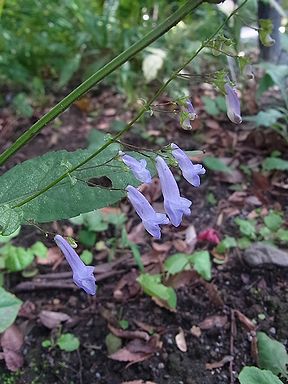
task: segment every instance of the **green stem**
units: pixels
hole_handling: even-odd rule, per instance
[[[77,165],[73,167],[60,176],[44,188],[24,200],[13,207],[12,208],[20,207],[31,201],[46,192],[64,179],[72,173],[87,163],[94,158],[104,150],[110,145],[115,142],[125,133],[130,130],[133,125],[147,110],[150,106],[163,92],[174,78],[176,78],[179,72],[193,60],[220,31],[230,19],[241,7],[245,5],[248,0],[244,0],[242,4],[229,15],[225,20],[218,28],[196,51],[181,67],[174,71],[170,78],[162,85],[154,95],[142,108],[138,113],[119,133],[112,137],[104,144],[83,161]]]
[[[42,130],[50,122],[70,106],[75,101],[106,77],[126,62],[169,30],[193,10],[199,6],[204,0],[189,0],[174,13],[153,30],[147,34],[139,41],[120,54],[82,83],[75,89],[57,104],[46,114],[41,118],[25,132],[9,147],[0,155],[0,166],[4,164],[7,160]]]

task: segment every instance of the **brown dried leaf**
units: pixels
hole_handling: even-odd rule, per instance
[[[223,301],[221,297],[215,284],[211,283],[207,283],[206,281],[202,280],[201,282],[202,284],[206,289],[210,299],[215,306],[218,307],[223,307],[224,305]]]
[[[130,382],[126,381],[121,383],[122,384],[156,384],[156,383],[149,381],[138,380],[134,380],[132,381],[128,381]]]
[[[210,363],[206,363],[206,369],[211,370],[223,367],[225,364],[229,363],[234,360],[233,356],[227,355],[228,356],[223,356],[225,357],[221,360],[217,362]]]
[[[114,353],[109,356],[107,356],[111,359],[123,362],[132,362],[134,363],[142,361],[148,359],[153,354],[139,353],[131,352],[126,348],[128,347],[125,347],[118,350],[118,351]]]
[[[121,338],[134,339],[142,339],[146,341],[148,341],[150,338],[149,334],[145,332],[141,331],[129,331],[119,328],[117,328],[113,326],[110,324],[108,324],[108,327],[111,332],[112,333],[116,336]]]
[[[23,333],[21,331],[16,325],[12,325],[4,331],[1,337],[0,342],[2,349],[3,349],[2,358],[4,357],[5,362],[7,369],[14,372],[21,368],[24,362],[22,354],[20,351],[24,341]]]
[[[194,283],[200,280],[197,274],[194,270],[188,270],[186,271],[181,271],[181,272],[174,275],[169,276],[169,277],[166,283],[167,285],[172,287],[175,289],[185,286],[191,283],[191,282]]]
[[[220,328],[224,327],[228,320],[227,316],[223,316],[216,315],[208,317],[202,321],[199,325],[200,329],[203,330],[208,330],[212,328]]]
[[[36,308],[34,303],[28,300],[22,304],[22,305],[18,314],[18,316],[24,317],[29,319],[33,319],[35,316],[35,308]]]
[[[192,335],[198,338],[200,337],[202,333],[200,328],[197,326],[193,325],[190,331]]]
[[[7,369],[13,372],[15,372],[23,366],[24,362],[23,356],[18,352],[16,352],[12,350],[4,348],[3,350],[4,358]]]
[[[62,322],[71,322],[72,318],[68,315],[64,313],[60,312],[56,312],[52,311],[42,310],[39,315],[39,318],[42,324],[48,328],[51,329],[58,327],[61,323]]]
[[[154,301],[159,307],[164,308],[173,313],[176,313],[177,311],[176,309],[172,308],[164,301],[156,297],[151,297],[152,301]]]
[[[145,244],[146,240],[145,239],[145,230],[143,225],[142,222],[135,226],[134,225],[128,236],[128,240],[136,244]]]
[[[134,319],[133,318],[133,322],[140,328],[141,328],[149,334],[150,334],[154,333],[155,329],[155,327],[151,325],[145,323],[141,321]]]
[[[167,254],[170,250],[172,246],[172,243],[169,241],[164,242],[166,243],[158,243],[154,241],[152,243],[152,247],[155,251],[159,253],[163,253]]]
[[[22,345],[23,345],[24,339],[23,335],[20,329],[15,325],[12,325],[8,328],[7,328],[1,336],[0,343],[2,348],[8,349],[17,352],[21,349]]]
[[[131,271],[122,277],[116,286],[114,290],[113,295],[115,299],[121,301],[125,300],[126,301],[132,297],[134,297],[138,294],[140,290],[140,286],[136,280],[139,274],[138,273],[135,269],[132,269]]]
[[[176,344],[179,350],[183,352],[187,352],[187,345],[183,329],[181,328],[179,328],[179,332],[176,336],[175,338]]]
[[[245,327],[247,329],[250,331],[255,331],[256,329],[256,325],[248,318],[242,313],[238,310],[234,310],[234,312],[239,320]]]
[[[53,265],[58,262],[63,258],[62,254],[59,248],[57,247],[53,247],[48,249],[47,256],[46,258],[41,258],[37,257],[36,260],[37,264],[42,265],[49,265],[49,266]]]

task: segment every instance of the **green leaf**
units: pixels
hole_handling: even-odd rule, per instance
[[[22,117],[31,117],[33,114],[33,109],[27,95],[24,93],[18,93],[14,98],[12,104],[16,112],[16,114]]]
[[[0,286],[0,333],[4,332],[9,326],[13,324],[16,318],[22,304],[22,301],[19,299],[14,295],[8,292]]]
[[[108,229],[108,224],[102,220],[104,220],[101,210],[95,210],[90,212],[82,214],[77,217],[69,219],[73,224],[80,225],[84,225],[90,230],[88,231],[102,232]]]
[[[46,348],[50,348],[52,344],[51,341],[46,339],[47,340],[42,341],[41,346],[42,344],[42,347]]]
[[[220,253],[224,253],[229,249],[237,246],[237,243],[234,237],[227,236],[217,245],[216,250],[216,252]]]
[[[81,59],[81,54],[77,53],[74,57],[70,58],[69,61],[67,61],[66,65],[64,65],[61,71],[58,87],[61,88],[69,82],[73,75],[78,69],[80,65]]]
[[[34,259],[34,255],[31,251],[30,249],[26,249],[22,247],[17,247],[10,245],[10,246],[6,248],[5,257],[6,255],[5,262],[5,266],[9,271],[14,272],[21,271],[27,267],[32,263]]]
[[[125,330],[128,329],[129,325],[129,322],[127,320],[123,319],[118,322],[118,323],[121,328]]]
[[[250,220],[250,221],[238,218],[237,219],[236,217],[235,222],[238,226],[241,233],[242,234],[248,237],[253,240],[256,239],[256,224],[254,220]]]
[[[284,345],[277,341],[270,338],[263,332],[257,332],[257,340],[259,355],[259,366],[260,368],[269,370],[276,375],[280,374],[288,379],[287,363],[288,365],[288,356]]]
[[[61,350],[68,352],[70,352],[74,351],[78,349],[80,345],[80,342],[78,338],[72,334],[70,333],[65,333],[67,334],[63,334],[58,338],[57,343],[57,344]]]
[[[176,308],[176,303],[177,301],[176,294],[173,288],[169,287],[166,286],[161,283],[161,279],[160,275],[141,274],[137,279],[143,290],[147,295],[154,297],[156,297],[166,302],[172,308]]]
[[[84,245],[88,247],[91,247],[95,245],[96,241],[96,236],[95,232],[90,231],[82,229],[79,233],[79,242],[80,242]]]
[[[286,230],[282,228],[281,228],[277,231],[276,236],[281,242],[288,243],[288,230]]]
[[[210,115],[212,116],[216,116],[220,114],[221,112],[218,107],[216,101],[207,96],[203,96],[202,99],[202,100],[204,104],[205,111]]]
[[[270,158],[266,158],[262,164],[263,167],[265,171],[278,170],[287,171],[288,169],[288,161],[279,158],[273,157],[268,157]]]
[[[12,234],[19,229],[19,228],[21,224],[23,214],[22,210],[18,209],[13,209],[7,205],[0,205],[0,235],[4,236],[8,236]]]
[[[189,265],[189,260],[186,254],[178,253],[176,254],[171,256],[166,259],[164,265],[165,269],[168,273],[169,274],[173,275],[180,272],[185,269],[186,266]]]
[[[280,118],[284,117],[284,113],[283,113],[276,109],[269,109],[265,111],[260,111],[257,115],[253,116],[249,116],[245,117],[245,121],[250,121],[255,122],[256,126],[258,127],[262,126],[266,127],[270,127],[276,123]]]
[[[37,241],[37,242],[33,244],[30,248],[30,251],[36,256],[40,258],[46,258],[47,256],[48,249],[41,241]]]
[[[18,229],[9,235],[8,236],[4,236],[0,235],[0,245],[1,243],[4,244],[10,242],[11,239],[17,236],[18,236],[18,235],[20,231],[20,226]]]
[[[251,244],[251,240],[249,238],[245,237],[242,237],[237,240],[237,244],[240,249],[244,249],[248,248]]]
[[[259,37],[262,44],[267,47],[271,47],[275,42],[275,40],[271,38],[270,34],[272,33],[273,27],[272,21],[269,19],[260,19],[258,20],[260,28],[259,31]]]
[[[270,371],[268,370],[262,370],[256,367],[250,366],[252,367],[244,367],[241,371],[239,375],[239,378],[240,384],[283,384],[281,380]]]
[[[222,161],[217,158],[210,156],[208,156],[203,159],[203,161],[204,165],[209,169],[213,171],[216,171],[229,173],[233,170]]]
[[[109,356],[110,355],[120,349],[122,345],[122,339],[116,336],[111,333],[109,333],[105,338],[105,342],[108,352]]]
[[[81,259],[86,265],[90,265],[92,262],[93,258],[93,254],[89,250],[85,250],[81,253],[80,257]]]
[[[194,253],[188,257],[190,262],[192,263],[195,270],[206,280],[211,280],[211,274],[212,264],[210,259],[210,255],[208,251],[199,251]]]
[[[139,186],[139,183],[130,172],[126,170],[118,160],[112,160],[118,153],[119,145],[111,145],[97,157],[89,162],[82,170],[75,171],[73,175],[78,179],[77,183],[73,186],[68,177],[51,189],[22,206],[25,220],[35,220],[39,222],[45,222],[73,217],[85,212],[108,206],[122,199],[126,194],[124,190],[128,184]],[[91,150],[79,150],[74,152],[61,151],[48,153],[43,156],[31,159],[17,165],[0,177],[0,201],[20,201],[44,188],[67,170],[64,166],[68,162],[73,166],[84,160],[91,154]],[[0,210],[0,225],[7,226],[9,221],[9,234],[15,231],[19,225],[19,219],[16,212],[2,206]],[[108,189],[111,184],[115,190]],[[6,217],[2,216],[6,209]],[[11,215],[14,219],[12,225]]]
[[[275,212],[271,212],[266,216],[264,218],[264,222],[267,227],[272,231],[276,231],[280,228],[284,221],[280,214]]]

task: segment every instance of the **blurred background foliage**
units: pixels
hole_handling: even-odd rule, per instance
[[[66,93],[66,87],[71,88],[101,67],[119,53],[127,48],[183,4],[184,0],[172,1],[160,0],[156,1],[148,0],[64,0],[60,2],[56,0],[45,1],[35,0],[11,0],[3,2],[0,30],[0,86],[5,97],[2,103],[13,101],[17,104],[24,104],[22,109],[29,114],[29,106],[25,106],[25,98],[28,96],[40,103],[44,96],[52,92]],[[147,84],[154,79],[163,80],[180,64],[189,57],[198,45],[215,30],[226,16],[219,8],[204,3],[200,8],[156,42],[123,66],[105,82],[116,85],[117,89],[125,93],[130,101],[138,90],[138,98],[148,93]],[[239,43],[241,20],[247,18],[256,20],[257,4],[256,0],[251,0],[241,13],[241,17],[227,26],[225,33],[226,37],[233,38]],[[202,57],[193,62],[194,71],[200,72]],[[225,60],[225,56],[219,59]]]

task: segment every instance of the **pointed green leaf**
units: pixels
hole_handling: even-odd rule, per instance
[[[4,332],[4,330],[14,323],[14,321],[16,318],[22,304],[22,301],[19,299],[14,295],[8,292],[4,289],[0,287],[0,333]]]

